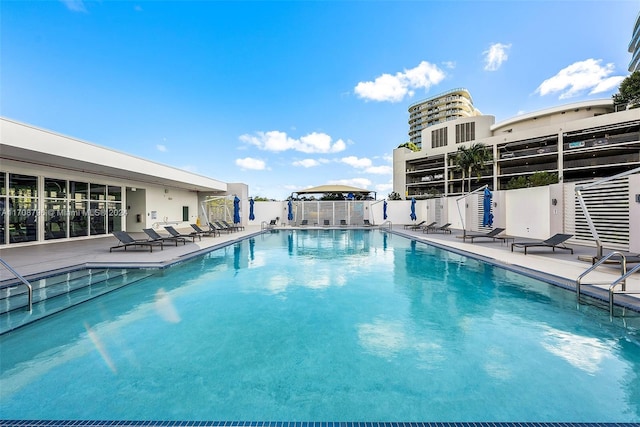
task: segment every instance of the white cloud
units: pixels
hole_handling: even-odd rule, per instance
[[[294,166],[298,166],[308,168],[318,166],[320,165],[320,162],[316,160],[312,159],[304,159],[302,160],[293,162],[292,165]]]
[[[442,63],[445,68],[451,69],[455,69],[456,65],[456,62],[454,61],[446,61]]]
[[[364,172],[374,174],[392,174],[393,170],[391,166],[386,165],[378,166],[373,166],[372,161],[367,158],[359,158],[355,156],[349,156],[341,158],[339,161],[346,164],[358,169],[362,169]]]
[[[387,174],[391,175],[393,173],[393,169],[391,166],[385,165],[381,165],[383,166],[372,166],[366,169],[365,172],[373,174],[378,174],[383,175]]]
[[[341,185],[350,186],[367,189],[372,184],[370,180],[365,178],[354,178],[350,179],[331,180],[326,184],[335,185]]]
[[[157,144],[156,147],[157,150],[161,152],[165,152],[167,151],[167,147],[165,145],[161,144]]]
[[[247,157],[246,158],[236,159],[235,164],[241,168],[247,170],[262,170],[266,169],[266,164],[263,160]]]
[[[371,160],[367,158],[359,158],[355,156],[349,156],[347,157],[343,157],[340,161],[355,168],[366,168],[371,166],[372,164]]]
[[[83,0],[59,0],[70,10],[76,12],[87,12],[85,5]]]
[[[413,97],[415,89],[423,89],[427,90],[433,85],[440,83],[445,77],[445,73],[435,65],[423,60],[417,67],[397,73],[394,75],[384,73],[373,81],[359,82],[356,86],[354,90],[358,97],[368,100],[380,101],[401,102],[406,96]]]
[[[330,136],[324,133],[311,133],[298,139],[291,138],[285,132],[277,131],[270,131],[266,132],[258,132],[254,135],[245,134],[240,136],[241,141],[255,146],[262,150],[276,152],[291,150],[307,153],[334,153],[342,151],[346,149],[346,144],[341,138],[334,142]]]
[[[392,183],[388,183],[386,184],[377,184],[375,187],[377,193],[383,193],[387,194],[393,191],[393,185]]]
[[[565,99],[577,96],[586,91],[592,94],[603,92],[614,88],[619,85],[624,78],[623,76],[617,76],[609,77],[614,71],[614,64],[610,63],[604,66],[600,65],[602,60],[589,59],[574,63],[561,70],[554,76],[546,80],[534,91],[542,96],[554,93],[560,92],[559,99]]]
[[[494,43],[490,46],[488,50],[483,52],[485,59],[485,65],[484,69],[488,71],[494,71],[498,70],[501,66],[508,58],[507,52],[511,48],[511,44]]]

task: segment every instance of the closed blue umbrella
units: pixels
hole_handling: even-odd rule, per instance
[[[249,201],[250,206],[249,215],[249,220],[253,221],[254,219],[255,221],[254,208],[254,201],[255,200],[251,199]]]
[[[411,220],[415,221],[417,218],[415,211],[415,205],[416,201],[415,198],[412,198],[411,201],[411,211],[410,216]]]
[[[291,221],[293,220],[293,213],[292,202],[290,199],[288,202],[288,220]]]
[[[491,212],[492,194],[488,187],[484,189],[483,210],[483,226],[492,226],[493,222],[493,215]]]
[[[234,202],[234,215],[233,213],[234,218],[234,220],[233,218],[235,224],[239,224],[240,222],[240,199],[236,196],[235,195]]]
[[[386,220],[387,218],[387,203],[386,199],[383,203],[383,219]]]

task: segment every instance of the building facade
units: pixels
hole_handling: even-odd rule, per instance
[[[628,52],[631,53],[632,57],[630,61],[628,71],[632,73],[635,71],[640,71],[640,12],[636,19],[630,43],[629,42]]]
[[[222,196],[232,193],[240,195],[246,200],[247,186],[243,184],[230,184],[75,139],[11,120],[0,117],[0,245],[34,244],[73,239],[100,237],[121,230],[135,232],[147,228],[157,228],[166,224],[182,226],[197,222],[201,214],[200,206],[207,197]]]
[[[472,99],[470,94],[465,88],[457,88],[427,99],[411,104],[408,109],[409,113],[409,142],[416,144],[419,148],[422,144],[422,131],[428,127],[446,122],[452,120],[480,115],[480,112],[474,108]]]
[[[510,181],[519,177],[529,177],[536,172],[546,172],[557,175],[559,183],[611,176],[640,166],[640,114],[637,109],[615,112],[612,100],[595,100],[569,104],[515,117],[497,124],[494,117],[485,115],[461,118],[434,125],[422,130],[420,151],[415,152],[403,147],[394,150],[393,161],[393,191],[408,198],[424,199],[436,197],[460,195],[463,191],[463,172],[456,166],[455,157],[458,148],[476,143],[482,143],[494,154],[479,177],[471,177],[471,188],[478,188],[486,184],[497,191],[509,188]],[[465,190],[470,191],[465,181]]]

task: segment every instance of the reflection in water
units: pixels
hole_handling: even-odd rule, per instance
[[[569,333],[549,327],[545,332],[544,341],[541,343],[543,347],[553,354],[561,357],[575,367],[591,374],[598,372],[606,359],[612,359],[611,349],[614,345],[614,342],[603,341],[596,338],[587,337]]]

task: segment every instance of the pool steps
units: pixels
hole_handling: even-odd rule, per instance
[[[0,287],[0,335],[36,320],[43,318],[125,286],[142,280],[152,275],[151,270],[139,269],[100,269],[87,269],[77,270],[41,279],[30,281],[33,288],[33,304],[31,313],[27,310],[28,302],[27,288],[17,283]]]

